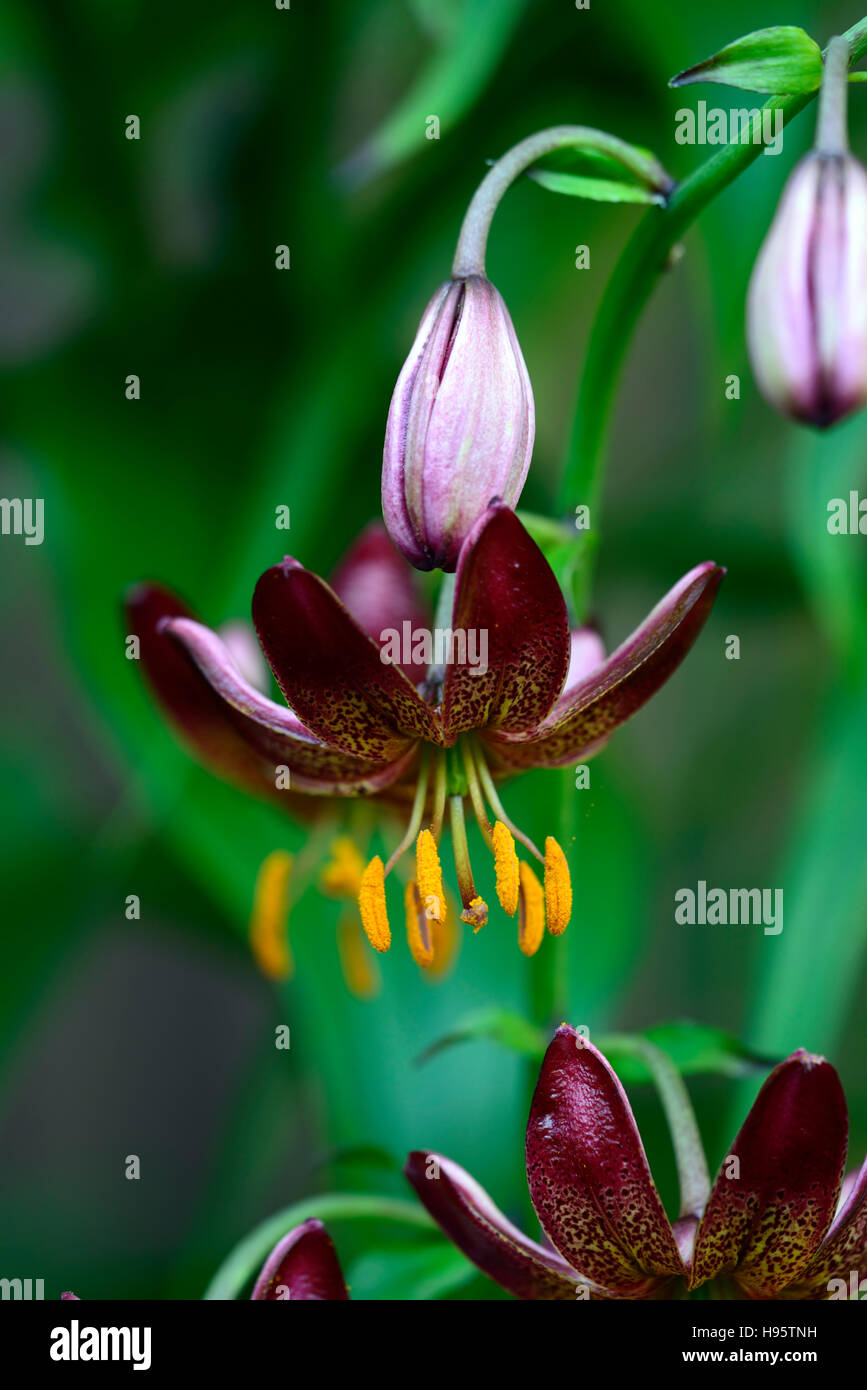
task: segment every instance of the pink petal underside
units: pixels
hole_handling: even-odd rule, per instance
[[[584,1281],[559,1255],[529,1239],[506,1218],[476,1181],[459,1165],[436,1153],[417,1151],[409,1155],[404,1171],[423,1204],[451,1240],[484,1273],[516,1297],[526,1300],[575,1300],[580,1286],[585,1285],[590,1299],[606,1299],[607,1291]]]
[[[331,588],[365,632],[379,645],[386,640],[382,635],[389,630],[403,631],[403,622],[408,621],[412,630],[430,628],[430,614],[417,593],[415,571],[393,546],[382,522],[373,522],[367,526],[344,557],[331,579]],[[414,685],[426,678],[426,665],[409,661],[400,667]]]
[[[527,1127],[527,1170],[532,1200],[543,1229],[569,1264],[622,1298],[650,1297],[662,1283],[683,1272],[683,1266],[669,1222],[651,1175],[629,1102],[614,1072],[600,1052],[571,1026],[561,1025],[548,1049],[541,1069]]]
[[[766,1080],[719,1172],[697,1233],[690,1282],[692,1288],[722,1273],[731,1273],[751,1298],[772,1298],[799,1280],[816,1252],[834,1216],[844,1167],[848,1126],[845,1100],[835,1069],[824,1060],[800,1050],[780,1064]]]

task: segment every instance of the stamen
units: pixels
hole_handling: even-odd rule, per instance
[[[518,926],[518,943],[521,951],[528,957],[533,956],[539,948],[544,934],[545,922],[544,896],[542,886],[532,868],[526,862],[521,862]]]
[[[518,905],[519,889],[519,864],[513,836],[504,824],[498,820],[493,828],[492,845],[495,860],[496,888],[498,898],[503,911],[510,917],[514,915]]]
[[[257,876],[249,925],[249,942],[255,960],[261,971],[270,979],[282,981],[291,977],[294,965],[288,941],[289,891],[292,858],[285,850],[275,850],[264,859]]]
[[[364,860],[355,842],[348,836],[341,836],[332,841],[330,848],[332,859],[321,868],[320,883],[323,892],[333,897],[357,899],[360,891],[364,865]]]
[[[424,909],[432,920],[441,921],[445,919],[446,905],[443,887],[441,865],[435,840],[431,831],[426,829],[419,834],[416,846],[416,858],[419,896]]]
[[[494,850],[492,830],[491,824],[486,812],[483,793],[475,763],[473,747],[469,740],[463,740],[462,749],[467,785],[477,822],[489,849]]]
[[[421,823],[426,801],[429,772],[430,754],[426,747],[422,752],[420,771],[407,829],[403,838],[390,857],[385,867],[384,874],[387,875],[417,837]]]
[[[430,968],[434,958],[434,948],[431,931],[431,926],[418,885],[414,880],[409,880],[405,890],[405,899],[407,938],[411,954],[416,964],[425,969]]]
[[[447,892],[446,897],[446,909],[444,921],[440,922],[435,921],[430,925],[433,944],[433,960],[430,970],[430,976],[438,978],[444,977],[452,969],[460,947],[460,933],[458,927],[458,915],[455,903]]]
[[[572,890],[569,869],[563,850],[557,841],[549,835],[545,843],[544,892],[548,932],[556,936],[565,931],[571,917],[572,903]]]
[[[391,942],[391,934],[388,921],[384,883],[384,866],[381,858],[377,854],[368,864],[363,872],[358,901],[363,928],[372,946],[379,952],[383,953],[389,950]]]
[[[444,816],[447,792],[447,761],[445,749],[439,749],[435,756],[433,803],[433,813],[430,828],[436,842],[439,843]]]
[[[463,798],[459,793],[449,797],[449,807],[453,846],[458,884],[463,907],[461,919],[474,927],[474,932],[478,932],[487,922],[488,909],[486,903],[476,892],[469,857],[463,809]]]
[[[477,746],[476,751],[476,763],[479,776],[488,802],[495,814],[509,830],[515,838],[523,844],[540,862],[544,862],[543,856],[530,838],[515,825],[503,807],[481,750]]]
[[[344,980],[350,992],[360,999],[371,999],[379,993],[381,982],[380,972],[375,958],[370,955],[358,921],[354,914],[347,912],[340,917],[337,930],[338,951]]]

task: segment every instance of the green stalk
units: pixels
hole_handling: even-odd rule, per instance
[[[762,144],[731,144],[719,150],[674,190],[664,208],[650,210],[639,224],[608,282],[591,331],[559,498],[559,508],[566,514],[578,503],[590,506],[591,525],[583,564],[579,567],[575,597],[578,613],[585,612],[592,575],[591,555],[598,544],[598,522],[607,447],[609,418],[619,376],[642,310],[667,265],[674,245],[702,211],[762,153]],[[814,99],[815,93],[774,97],[761,109],[781,112],[784,126]],[[850,62],[856,62],[867,53],[867,17],[845,33]]]
[[[203,1295],[204,1300],[235,1300],[257,1272],[275,1244],[294,1227],[313,1217],[326,1221],[356,1220],[361,1219],[404,1224],[428,1230],[435,1229],[433,1221],[420,1206],[411,1202],[374,1195],[333,1193],[318,1196],[296,1203],[269,1217],[239,1242],[220,1266]]]

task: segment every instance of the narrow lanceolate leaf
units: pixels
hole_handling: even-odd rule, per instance
[[[669,85],[677,88],[696,82],[713,82],[766,94],[793,94],[814,91],[821,85],[823,64],[820,48],[804,30],[794,26],[778,26],[753,32],[738,39],[707,59],[672,78]]]
[[[606,133],[586,128],[587,145],[571,147],[547,156],[544,162],[528,170],[529,176],[550,191],[597,201],[663,203],[674,186],[674,180],[651,151],[628,143]]]
[[[545,1052],[547,1040],[542,1030],[536,1028],[519,1015],[493,1005],[477,1011],[458,1022],[452,1030],[432,1043],[417,1059],[419,1064],[425,1063],[442,1051],[460,1043],[476,1040],[486,1040],[530,1058],[541,1060]]]
[[[738,1077],[774,1066],[777,1060],[747,1048],[734,1036],[719,1029],[687,1021],[658,1024],[646,1030],[640,1035],[663,1050],[670,1058],[682,1075],[710,1074],[731,1077]],[[623,1083],[649,1082],[652,1078],[646,1063],[635,1049],[634,1040],[628,1037],[608,1037],[595,1040]]]

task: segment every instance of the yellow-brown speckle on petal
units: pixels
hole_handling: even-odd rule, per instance
[[[443,887],[441,866],[436,842],[430,829],[424,829],[419,834],[416,844],[417,882],[420,899],[429,921],[444,921],[446,912],[446,901]]]
[[[496,888],[498,899],[503,910],[509,917],[514,916],[518,906],[519,886],[519,863],[512,834],[502,822],[497,820],[493,829],[492,845],[495,859]]]
[[[571,917],[572,903],[572,892],[570,874],[564,853],[558,842],[553,837],[547,836],[545,844],[544,877],[544,893],[548,932],[556,936],[565,931]]]
[[[337,935],[338,949],[342,971],[346,985],[352,994],[361,999],[371,999],[379,993],[381,981],[378,965],[370,953],[358,920],[351,912],[342,915],[338,924]]]
[[[258,967],[269,979],[286,980],[292,975],[294,966],[288,940],[289,892],[292,858],[285,850],[275,850],[265,858],[258,873],[249,925],[250,946]]]
[[[432,935],[432,921],[428,918],[418,885],[414,880],[409,880],[405,889],[405,899],[407,938],[412,956],[417,965],[425,969],[430,968],[434,958],[434,949]]]
[[[382,859],[378,856],[374,856],[364,870],[360,887],[358,902],[363,928],[372,946],[379,952],[384,953],[390,948],[391,934],[388,921],[384,883],[384,867]]]
[[[528,863],[522,861],[519,866],[520,880],[518,931],[518,943],[521,950],[528,957],[533,956],[539,948],[544,934],[545,924],[545,907],[543,890],[538,878]]]

